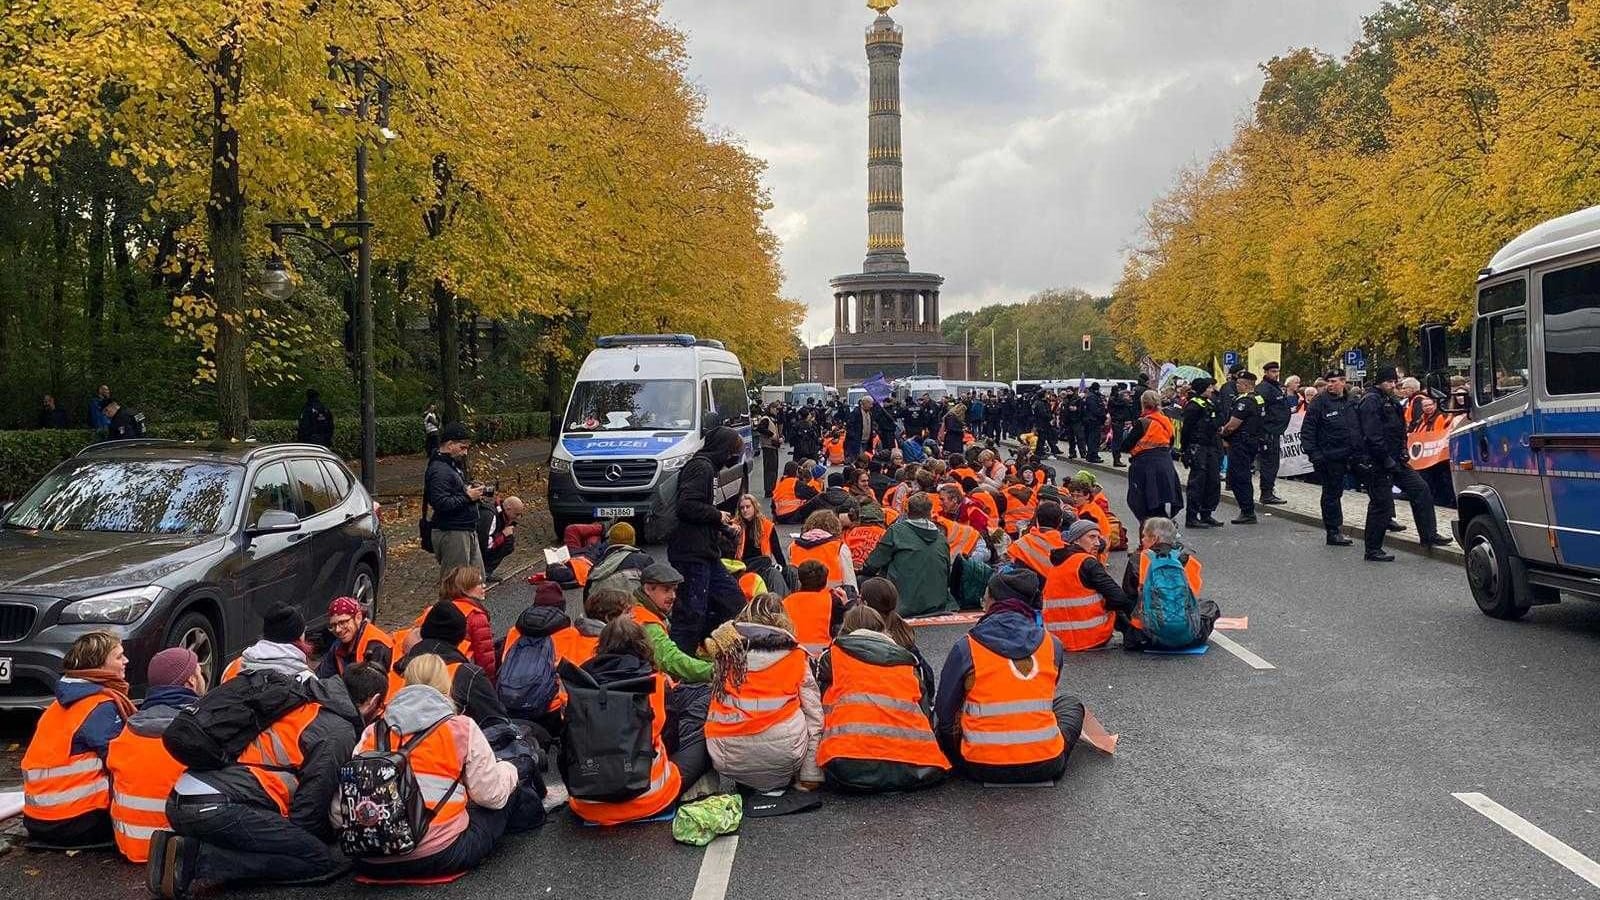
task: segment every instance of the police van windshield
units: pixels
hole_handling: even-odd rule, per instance
[[[676,429],[688,429],[693,426],[695,394],[693,380],[638,380],[620,381],[599,380],[576,382],[565,418],[564,432]]]

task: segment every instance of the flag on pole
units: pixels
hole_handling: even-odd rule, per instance
[[[864,382],[861,386],[876,403],[882,403],[891,395],[892,389],[881,371]]]

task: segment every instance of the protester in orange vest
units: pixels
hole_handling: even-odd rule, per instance
[[[856,567],[849,547],[842,538],[842,524],[837,514],[830,510],[819,510],[807,518],[804,529],[790,546],[790,564],[798,568],[806,560],[815,560],[823,564],[828,572],[828,586],[833,587],[845,587],[851,595],[857,590]]]
[[[205,680],[194,652],[178,646],[156,653],[147,667],[148,693],[121,733],[109,744],[105,765],[111,780],[112,800],[110,811],[116,847],[126,861],[143,864],[148,861],[151,838],[157,830],[171,830],[165,813],[167,798],[184,769],[162,745],[162,735],[180,710],[193,705],[205,689]]]
[[[1115,613],[1129,613],[1133,604],[1105,569],[1100,559],[1104,546],[1104,540],[1093,520],[1081,519],[1072,524],[1065,533],[1066,547],[1051,555],[1055,563],[1045,578],[1042,593],[1043,626],[1069,651],[1087,650],[1105,646],[1113,634]]]
[[[832,789],[854,792],[880,792],[918,789],[941,782],[951,766],[936,742],[932,726],[933,681],[920,670],[916,657],[886,634],[884,619],[872,608],[859,604],[846,614],[841,635],[818,662],[817,683],[823,693],[824,721],[816,759]]]
[[[405,671],[411,660],[424,655],[436,655],[444,661],[452,676],[451,698],[460,710],[486,728],[510,719],[495,687],[481,667],[472,662],[459,649],[466,638],[467,621],[457,604],[441,601],[426,609],[419,631],[420,639],[407,653],[396,661],[390,675],[390,697],[403,688]]]
[[[773,520],[782,524],[794,524],[802,521],[822,505],[818,498],[821,492],[815,483],[809,479],[809,473],[803,473],[808,477],[802,477],[801,464],[791,459],[785,465],[782,476],[776,485],[772,497]]]
[[[495,679],[498,663],[493,630],[488,611],[484,604],[487,589],[481,571],[471,566],[461,566],[446,571],[440,582],[439,600],[452,603],[461,611],[467,622],[467,635],[461,652],[485,672],[491,681]]]
[[[392,662],[394,640],[370,621],[360,603],[354,597],[342,596],[330,602],[327,613],[327,629],[333,640],[317,666],[318,677],[329,677],[340,674],[350,665],[359,662],[371,662],[383,670],[388,670]]]
[[[78,636],[62,659],[63,674],[55,687],[55,699],[41,717],[21,761],[24,801],[23,820],[30,842],[46,847],[67,849],[103,844],[112,840],[112,790],[105,763],[109,747],[135,709],[128,697],[125,656],[120,639],[109,632],[97,631]]]
[[[798,645],[793,624],[777,597],[769,593],[759,596],[731,622],[719,627],[708,640],[715,672],[705,731],[709,753],[717,772],[757,791],[779,791],[794,784],[807,791],[819,786],[823,779],[815,760],[823,719],[821,699],[807,653]]]
[[[505,832],[520,782],[532,775],[533,759],[526,754],[499,761],[480,727],[471,717],[459,714],[449,696],[452,686],[447,666],[439,656],[423,654],[413,658],[407,668],[404,687],[389,701],[381,719],[365,729],[357,746],[357,753],[385,747],[396,749],[409,744],[409,760],[424,806],[432,818],[414,851],[400,855],[361,858],[355,863],[358,874],[385,879],[424,879],[470,871],[489,855]],[[333,806],[334,827],[343,827],[341,806]]]
[[[981,505],[966,495],[965,491],[958,485],[946,482],[938,487],[938,495],[942,515],[947,518],[959,521],[974,528],[981,534],[986,534],[990,527],[990,521],[986,512]]]
[[[644,570],[641,576],[641,588],[634,596],[635,604],[630,608],[631,618],[641,625],[652,648],[654,667],[676,681],[700,684],[708,683],[713,675],[710,662],[684,652],[670,637],[670,619],[677,604],[677,592],[684,579],[680,573],[668,563],[657,563]]]
[[[1075,477],[1067,483],[1071,508],[1078,520],[1094,522],[1104,542],[1099,557],[1103,565],[1109,561],[1109,548],[1115,536],[1115,529],[1108,514],[1095,500],[1095,486]]]
[[[1196,601],[1196,626],[1188,641],[1175,646],[1165,646],[1160,649],[1177,650],[1202,644],[1208,639],[1220,614],[1219,606],[1213,601],[1202,598],[1203,568],[1198,558],[1178,540],[1177,528],[1173,520],[1162,517],[1154,517],[1146,521],[1142,530],[1140,549],[1129,558],[1121,586],[1131,605],[1130,613],[1118,616],[1117,628],[1123,635],[1123,648],[1129,650],[1140,650],[1151,643],[1140,617],[1142,606],[1142,586],[1155,554],[1175,553],[1183,568],[1187,584]]]
[[[1043,579],[1054,565],[1050,554],[1066,546],[1059,529],[1066,517],[1060,505],[1046,500],[1037,507],[1034,526],[1010,544],[1006,554],[1013,563],[1032,570]]]
[[[765,556],[780,568],[787,565],[782,538],[771,519],[761,515],[758,501],[754,495],[746,494],[740,498],[736,523],[740,529],[737,558],[748,565],[757,557]]]
[[[965,638],[953,645],[942,670],[936,706],[939,744],[969,778],[988,783],[1033,783],[1053,781],[1064,773],[1068,756],[1083,730],[1086,708],[1075,696],[1057,694],[1066,654],[1059,643],[1036,622],[1035,612],[1042,582],[1034,572],[1019,569],[992,577],[984,597],[984,615]]]
[[[879,613],[884,622],[883,632],[896,643],[916,657],[918,668],[922,678],[929,684],[934,684],[935,674],[917,644],[914,631],[899,614],[899,590],[888,578],[874,577],[861,582],[861,603]]]
[[[1003,524],[1006,534],[1015,539],[1025,526],[1033,520],[1038,503],[1036,490],[1024,484],[1014,484],[1004,489],[1006,508],[1003,517]]]
[[[1129,508],[1140,523],[1153,516],[1174,517],[1184,506],[1183,486],[1173,464],[1172,449],[1176,434],[1173,423],[1160,409],[1160,397],[1156,392],[1147,390],[1140,395],[1141,414],[1122,440],[1121,448],[1130,454],[1127,501]]]
[[[798,589],[784,598],[782,604],[792,625],[792,630],[801,646],[813,657],[820,656],[830,642],[842,615],[842,609],[833,590],[828,585],[828,572],[822,564],[815,560],[806,560],[797,569]]]
[[[554,635],[573,627],[565,611],[565,596],[558,584],[546,581],[538,584],[535,590],[533,603],[523,610],[504,638],[496,690],[509,716],[532,723],[539,729],[534,733],[543,747],[561,732],[562,711],[567,699],[555,670],[561,659]],[[574,660],[573,665],[580,665],[583,660]]]
[[[845,541],[850,551],[853,565],[858,572],[886,531],[884,520],[885,509],[876,505],[862,506],[856,516],[860,520],[845,532]]]

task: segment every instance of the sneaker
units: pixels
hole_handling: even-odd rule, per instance
[[[559,782],[547,785],[547,793],[543,799],[542,804],[546,813],[552,812],[567,803],[570,796],[565,785]]]
[[[1257,517],[1252,513],[1248,514],[1243,514],[1236,518],[1230,520],[1230,523],[1236,525],[1257,524]]]
[[[1263,497],[1260,502],[1267,505],[1284,505],[1288,503],[1288,501],[1274,494]]]
[[[1386,562],[1390,562],[1395,560],[1395,555],[1382,550],[1373,551],[1369,550],[1364,555],[1365,561]]]
[[[1351,539],[1338,532],[1329,532],[1326,536],[1326,544],[1330,546],[1350,546],[1353,542]]]
[[[151,895],[166,900],[186,900],[190,895],[189,889],[192,882],[198,847],[194,842],[169,831],[162,830],[154,833],[151,840],[149,859],[147,865],[147,887]]]
[[[1406,526],[1396,521],[1392,520],[1386,526],[1387,532],[1396,533],[1404,532],[1408,530]]]
[[[1452,538],[1436,534],[1431,536],[1423,538],[1420,543],[1425,546],[1434,546],[1439,547],[1448,546],[1453,543]]]

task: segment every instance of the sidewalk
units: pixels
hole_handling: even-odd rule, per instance
[[[525,470],[534,466],[541,468],[548,462],[551,445],[547,438],[527,438],[503,443],[474,445],[469,457],[474,476],[487,481],[499,480],[502,494],[518,493],[525,480]],[[382,457],[377,462],[376,494],[380,497],[421,497],[422,482],[427,460],[421,453],[413,455]]]

